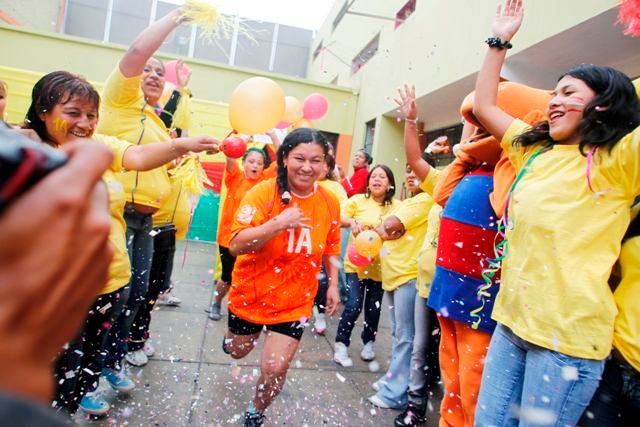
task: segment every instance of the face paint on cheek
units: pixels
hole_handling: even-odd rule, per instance
[[[64,132],[64,133],[68,132],[68,123],[66,120],[62,119],[56,118],[54,122],[56,132]]]
[[[569,97],[566,103],[568,112],[572,112],[583,113],[584,109],[584,98],[577,96],[572,96],[570,97]]]

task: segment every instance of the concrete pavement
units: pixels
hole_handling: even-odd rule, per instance
[[[242,426],[244,409],[253,396],[256,378],[259,374],[259,358],[261,343],[246,359],[235,361],[221,351],[222,338],[226,328],[226,306],[223,310],[223,319],[217,323],[209,320],[204,310],[208,307],[213,295],[213,276],[215,245],[193,242],[179,244],[175,258],[173,278],[176,285],[174,293],[184,301],[180,307],[160,307],[154,311],[151,325],[152,339],[156,354],[145,368],[129,368],[137,387],[129,396],[118,396],[105,384],[101,384],[101,390],[113,406],[108,417],[98,420],[90,420],[79,415],[76,419],[80,425],[103,426]],[[379,370],[375,371],[376,366],[360,360],[359,355],[362,345],[359,339],[362,325],[356,327],[350,353],[354,362],[354,368],[343,368],[332,362],[333,346],[338,317],[331,318],[326,336],[316,336],[309,327],[305,333],[282,393],[268,410],[266,426],[286,425],[297,426],[392,426],[397,411],[374,408],[366,399],[375,392],[370,385],[383,374],[390,357],[391,339],[386,306],[382,314],[376,347]],[[439,400],[435,399],[427,426],[437,426]],[[186,262],[183,270],[182,263],[186,247]]]

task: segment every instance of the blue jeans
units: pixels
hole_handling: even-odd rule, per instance
[[[347,347],[350,345],[351,333],[360,314],[364,304],[364,328],[361,336],[364,344],[375,341],[379,322],[382,298],[384,293],[381,282],[374,281],[369,279],[359,279],[356,273],[346,273],[346,289],[348,297],[343,311],[340,318],[336,338],[336,342],[344,343]]]
[[[417,292],[416,287],[416,280],[412,279],[391,292],[384,292],[389,308],[389,312],[392,335],[392,354],[390,363],[386,374],[377,381],[379,388],[377,395],[381,400],[393,408],[403,408],[408,402],[408,390],[410,379],[411,362],[415,329],[414,315],[415,311],[415,304]]]
[[[346,289],[346,274],[344,270],[344,265],[342,264],[339,271],[339,288],[340,292],[341,300],[344,304],[347,301],[348,297]],[[340,259],[343,260],[345,259],[346,253],[348,246],[348,242],[351,231],[351,228],[341,228],[341,240]]]
[[[131,277],[129,285],[129,297],[105,341],[105,351],[107,351],[104,366],[111,369],[117,368],[128,350],[127,344],[131,328],[140,307],[143,303],[148,290],[149,275],[153,256],[153,251],[152,220],[152,214],[142,214],[125,208],[124,218],[127,225],[126,235],[127,241],[127,247],[131,264]]]
[[[475,426],[483,427],[488,426],[576,426],[598,386],[604,366],[604,360],[592,360],[573,357],[537,346],[520,338],[505,326],[498,324],[492,337],[485,364],[475,417]]]
[[[582,427],[631,427],[640,421],[640,372],[635,369],[620,356],[616,355],[606,362],[602,380],[579,424]]]

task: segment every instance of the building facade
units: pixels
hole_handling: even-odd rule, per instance
[[[403,173],[405,162],[402,146],[403,123],[398,119],[399,112],[393,100],[399,87],[406,83],[415,85],[420,122],[424,129],[423,143],[445,133],[455,142],[461,133],[459,106],[465,96],[473,90],[476,78],[486,47],[484,40],[490,36],[490,25],[497,6],[503,0],[336,0],[331,12],[314,39],[309,62],[308,79],[351,87],[360,94],[355,118],[352,151],[365,147],[377,161],[387,163],[397,175]],[[640,75],[640,40],[624,36],[622,26],[616,25],[618,0],[528,0],[525,5],[525,21],[514,41],[503,72],[504,78],[540,88],[552,88],[560,74],[575,64],[588,63],[613,66],[633,77]]]

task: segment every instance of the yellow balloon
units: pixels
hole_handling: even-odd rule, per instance
[[[292,129],[305,128],[312,128],[312,130],[315,126],[313,122],[309,120],[302,118],[304,119],[299,120],[292,125],[291,127]]]
[[[355,247],[357,252],[362,256],[372,258],[378,255],[382,246],[383,242],[379,235],[375,231],[371,230],[366,230],[357,235],[355,242]]]
[[[272,80],[262,77],[254,77],[246,80],[236,87],[231,96],[229,104],[229,120],[234,130],[239,133],[251,135],[263,133],[273,128],[280,122],[285,110],[285,96],[281,87]]]
[[[281,121],[287,123],[293,123],[297,122],[303,118],[303,105],[297,98],[290,96],[285,96],[285,109],[284,114]]]

